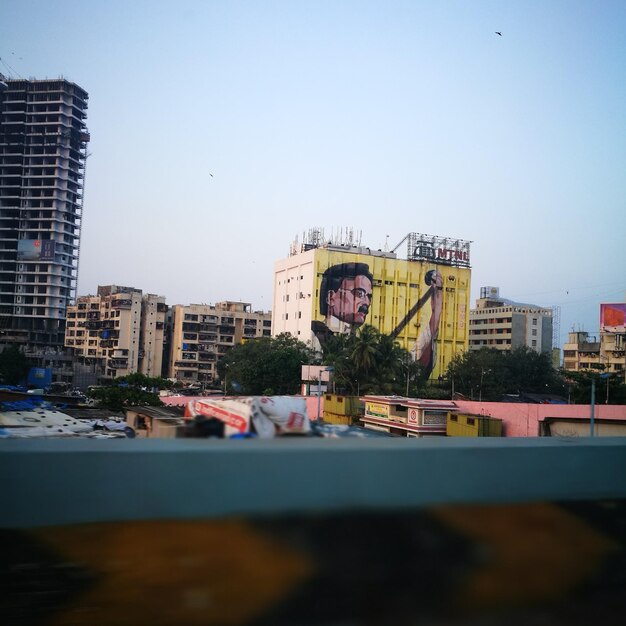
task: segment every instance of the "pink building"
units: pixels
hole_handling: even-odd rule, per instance
[[[466,401],[456,400],[455,404],[460,412],[498,418],[503,421],[504,437],[520,437],[545,435],[549,434],[564,436],[589,436],[591,409],[590,405],[513,403]],[[626,406],[598,404],[594,408],[595,434],[601,436],[626,435]]]

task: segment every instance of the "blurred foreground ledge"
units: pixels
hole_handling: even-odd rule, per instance
[[[446,504],[479,504],[618,499],[626,498],[626,438],[583,438],[481,439],[459,438],[410,439],[325,439],[291,437],[272,440],[0,440],[0,471],[4,479],[0,527],[22,528],[65,524],[136,520],[201,519],[240,515],[275,515],[363,510],[385,511]]]
[[[271,440],[125,439],[0,440],[0,470],[4,479],[0,524],[0,624],[123,626],[127,625],[238,624],[255,626],[423,624],[427,626],[563,625],[622,624],[626,610],[626,439],[537,438],[333,439],[291,437]]]

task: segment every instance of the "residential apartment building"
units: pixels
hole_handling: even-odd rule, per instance
[[[626,303],[602,303],[600,307],[600,332],[599,337],[591,336],[585,331],[573,331],[568,334],[568,340],[564,347],[564,358],[563,365],[564,369],[572,371],[587,371],[601,370],[608,373],[626,376]]]
[[[234,346],[245,340],[271,335],[272,312],[252,311],[251,304],[231,301],[223,301],[214,305],[198,304],[172,306],[172,330],[170,348],[170,359],[168,376],[189,383],[196,382],[204,384],[217,380],[217,362]]]
[[[80,232],[83,206],[82,193],[89,136],[85,125],[88,95],[80,86],[62,79],[44,80],[7,80],[0,74],[0,346],[17,343],[31,356],[62,352],[67,308],[75,298],[79,255]]]
[[[285,332],[321,351],[324,338],[336,334],[355,334],[362,325],[371,325],[383,334],[390,335],[417,360],[429,349],[433,359],[425,367],[426,375],[435,378],[443,373],[456,354],[467,349],[471,270],[470,265],[470,242],[457,239],[410,233],[392,250],[381,250],[364,246],[352,231],[339,237],[327,238],[320,229],[312,229],[301,243],[294,241],[288,257],[275,263],[273,295],[273,336]],[[406,244],[406,258],[400,258],[399,250]],[[340,299],[346,303],[346,309],[338,313]]]
[[[469,324],[469,349],[493,348],[498,350],[507,351],[526,346],[538,352],[547,353],[552,352],[553,328],[553,312],[551,308],[519,303],[500,297],[498,287],[482,287],[475,308],[470,311]]]
[[[98,294],[78,297],[76,304],[68,307],[68,311],[65,346],[71,349],[77,362],[90,365],[97,365],[101,375],[107,378],[115,378],[137,372],[153,377],[162,375],[165,320],[167,309],[164,297],[142,293],[140,289],[111,285],[98,287]]]

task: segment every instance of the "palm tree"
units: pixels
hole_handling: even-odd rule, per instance
[[[353,349],[351,354],[351,358],[358,374],[358,379],[362,382],[361,387],[369,381],[369,374],[376,367],[378,356],[378,345],[380,337],[379,331],[371,325],[364,325],[361,329],[355,340]]]

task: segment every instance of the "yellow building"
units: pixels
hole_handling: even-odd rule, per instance
[[[450,412],[447,418],[446,432],[447,436],[478,437],[500,437],[503,433],[501,419],[464,413]]]
[[[326,394],[324,397],[324,404],[323,417],[324,421],[333,424],[352,425],[357,423],[363,412],[363,404],[358,396],[348,396],[332,394]]]
[[[328,334],[355,332],[363,324],[372,325],[382,333],[391,335],[419,361],[431,344],[435,349],[427,371],[433,378],[444,373],[450,360],[459,352],[467,349],[471,269],[469,263],[469,242],[460,240],[411,233],[392,251],[373,250],[349,239],[344,242],[326,240],[320,231],[312,231],[303,244],[294,243],[288,258],[275,264],[272,332],[274,336],[286,332],[318,349]],[[352,312],[342,318],[338,312],[340,299],[344,302],[351,300]],[[359,276],[338,282],[339,272],[361,272]],[[406,241],[406,258],[398,258],[396,250]]]

